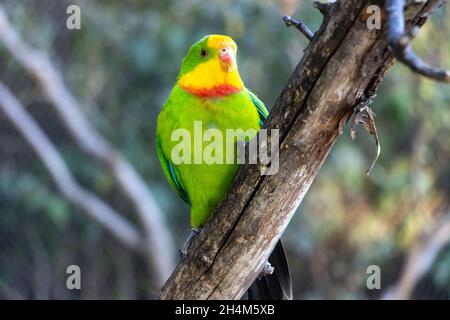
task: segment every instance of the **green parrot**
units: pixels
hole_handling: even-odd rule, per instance
[[[158,117],[156,136],[157,153],[166,177],[179,196],[191,206],[190,219],[193,231],[183,247],[181,254],[185,254],[190,240],[206,222],[219,202],[224,198],[230,187],[238,168],[237,158],[237,143],[241,140],[248,141],[254,137],[268,115],[267,109],[257,96],[245,87],[239,74],[236,59],[237,45],[230,37],[222,35],[208,35],[192,45],[183,61],[175,85]],[[275,271],[272,275],[262,275],[250,288],[247,295],[251,299],[292,299],[292,289],[289,269],[282,245],[279,241],[269,259]],[[228,135],[238,130],[248,133],[243,135]]]

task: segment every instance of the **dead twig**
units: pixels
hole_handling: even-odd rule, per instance
[[[293,26],[306,36],[307,39],[311,41],[313,39],[314,35],[305,24],[287,15],[286,15],[282,18],[287,28],[288,27]]]
[[[385,7],[387,13],[388,31],[388,38],[389,44],[396,58],[402,62],[412,70],[417,73],[434,80],[444,82],[450,83],[450,71],[432,67],[426,63],[416,55],[411,45],[411,42],[417,32],[418,28],[412,28],[412,32],[406,32],[404,11],[405,1],[403,0],[386,0]]]

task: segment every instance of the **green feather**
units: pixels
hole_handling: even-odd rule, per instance
[[[200,63],[206,62],[217,57],[217,53],[211,48],[207,46],[208,37],[206,36],[191,46],[186,56],[183,60],[182,65],[180,71],[178,75],[178,79],[185,74],[191,71]],[[206,58],[201,57],[200,53],[202,49],[206,49],[208,53]]]
[[[166,157],[162,148],[160,139],[157,134],[156,139],[157,153],[164,173],[171,186],[175,189],[181,198],[186,202],[190,204],[189,196],[182,186],[182,183],[177,176],[176,170],[170,160]]]
[[[223,199],[231,184],[237,169],[238,164],[204,164],[181,164],[172,166],[168,156],[178,141],[172,141],[172,132],[179,128],[187,129],[193,136],[194,128],[194,121],[201,121],[203,132],[213,127],[219,130],[226,136],[226,129],[254,129],[259,130],[261,121],[263,121],[268,113],[266,108],[256,97],[247,90],[243,90],[239,93],[218,99],[201,99],[186,92],[176,85],[158,118],[157,139],[157,149],[164,172],[171,185],[181,197],[191,204],[191,225],[195,228],[202,226],[207,220],[217,204]],[[226,153],[232,150],[225,150]],[[204,148],[206,143],[202,143]]]
[[[211,164],[193,164],[193,154],[191,154],[191,164],[182,163],[178,164],[171,162],[169,156],[179,141],[172,141],[172,133],[177,129],[184,129],[194,137],[194,122],[201,121],[203,132],[211,128],[219,129],[225,139],[227,129],[253,129],[257,131],[268,116],[267,109],[257,96],[245,88],[239,92],[218,98],[200,98],[185,91],[176,84],[158,117],[156,144],[159,158],[164,172],[170,184],[184,200],[191,205],[191,227],[196,228],[203,226],[214,210],[217,204],[223,199],[232,183],[238,167],[236,161],[232,164],[226,164],[225,157],[222,164],[215,163]],[[195,68],[198,64],[217,57],[217,52],[210,51],[207,59],[200,59],[200,50],[206,46],[207,38],[204,38],[191,47],[187,56],[183,61],[179,77]],[[233,153],[236,160],[237,146],[237,140],[230,145],[224,142],[224,154]],[[197,142],[202,143],[202,152],[212,142],[205,143],[202,136],[195,138],[202,140]],[[193,151],[194,142],[192,140],[191,145]]]
[[[248,92],[253,103],[256,108],[257,108],[260,119],[260,124],[262,127],[262,125],[268,117],[269,113],[263,102],[253,93],[249,90],[247,88],[247,92]]]

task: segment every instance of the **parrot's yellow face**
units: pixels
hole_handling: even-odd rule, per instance
[[[238,72],[236,60],[237,45],[230,37],[222,35],[211,35],[205,37],[193,45],[189,51],[183,62],[178,80],[179,87],[192,94],[203,97],[219,97],[239,92],[244,86]]]

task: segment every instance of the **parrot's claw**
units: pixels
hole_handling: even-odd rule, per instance
[[[184,243],[182,247],[179,251],[181,261],[182,259],[183,261],[188,252],[189,247],[193,239],[199,234],[201,229],[199,228],[193,228],[191,231],[191,232],[188,237]]]
[[[269,261],[266,261],[265,265],[264,266],[262,272],[261,270],[260,278],[264,276],[271,275],[273,274],[275,268],[273,267]]]

